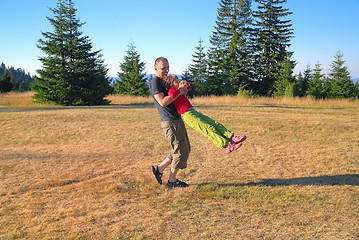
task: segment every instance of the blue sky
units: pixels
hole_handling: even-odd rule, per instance
[[[201,37],[206,50],[210,47],[209,39],[214,28],[217,15],[218,0],[138,0],[134,1],[126,0],[75,0],[75,6],[78,10],[77,17],[86,24],[81,28],[84,35],[90,37],[94,46],[93,50],[101,50],[109,71],[109,76],[116,76],[128,45],[131,41],[136,47],[146,65],[147,74],[154,74],[153,61],[159,56],[166,56],[170,62],[170,74],[181,74],[191,63],[193,53]],[[323,73],[328,73],[335,54],[340,50],[344,56],[345,64],[354,79],[359,77],[359,0],[288,0],[284,6],[294,13],[289,17],[292,21],[294,32],[294,37],[291,42],[290,50],[294,52],[293,60],[298,61],[294,72],[304,71],[308,64],[313,68],[317,62],[322,63]],[[0,21],[1,25],[0,46],[0,62],[4,62],[8,66],[24,69],[32,74],[42,66],[37,57],[45,55],[36,46],[38,39],[42,38],[41,31],[54,31],[46,17],[52,17],[52,12],[48,9],[56,7],[57,0],[4,0],[1,4]]]

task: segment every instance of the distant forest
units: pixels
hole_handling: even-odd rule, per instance
[[[10,67],[6,67],[5,63],[2,62],[0,66],[0,92],[4,92],[15,91],[19,92],[28,91],[30,90],[30,86],[34,81],[35,80],[31,77],[30,73],[25,73],[25,70],[20,68],[16,69],[12,66]]]

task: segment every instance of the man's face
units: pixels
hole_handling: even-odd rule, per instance
[[[168,61],[159,61],[155,66],[156,76],[160,77],[161,78],[167,76],[167,75],[169,71],[169,65]]]

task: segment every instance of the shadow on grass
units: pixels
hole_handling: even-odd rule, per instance
[[[120,104],[99,105],[95,106],[42,106],[36,107],[38,106],[30,107],[0,107],[0,112],[22,112],[45,111],[57,110],[86,109],[113,109],[136,108],[155,108],[153,103],[151,102],[149,103],[142,103]],[[346,108],[337,108],[327,107],[323,108],[319,107],[305,107],[287,106],[273,105],[269,104],[261,105],[250,105],[246,106],[238,105],[204,105],[200,104],[195,106],[201,108],[274,108],[297,109],[329,109],[340,110]]]
[[[359,174],[350,174],[346,175],[323,176],[311,177],[292,178],[286,179],[264,179],[258,182],[240,183],[217,184],[219,187],[236,186],[286,186],[290,185],[309,186],[318,185],[320,186],[327,185],[331,186],[336,185],[346,185],[359,186]],[[214,183],[202,183],[197,186],[202,186],[212,184]]]
[[[258,105],[243,105],[245,106],[239,105],[209,105],[199,104],[194,107],[205,108],[273,108],[292,109],[310,109],[321,110],[319,109],[326,110],[328,109],[333,110],[339,110],[346,109],[343,107],[320,107],[300,106],[286,106],[270,104]]]
[[[101,109],[118,109],[139,108],[154,108],[154,104],[152,103],[134,103],[132,104],[113,104],[107,105],[87,106],[51,106],[31,107],[8,107],[0,108],[0,112],[24,112],[43,111],[64,110],[85,109],[92,109],[96,110]]]

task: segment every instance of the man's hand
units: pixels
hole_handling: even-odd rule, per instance
[[[182,83],[178,89],[180,90],[180,93],[181,91],[180,95],[186,95],[188,93],[188,89],[187,85],[184,85]]]

